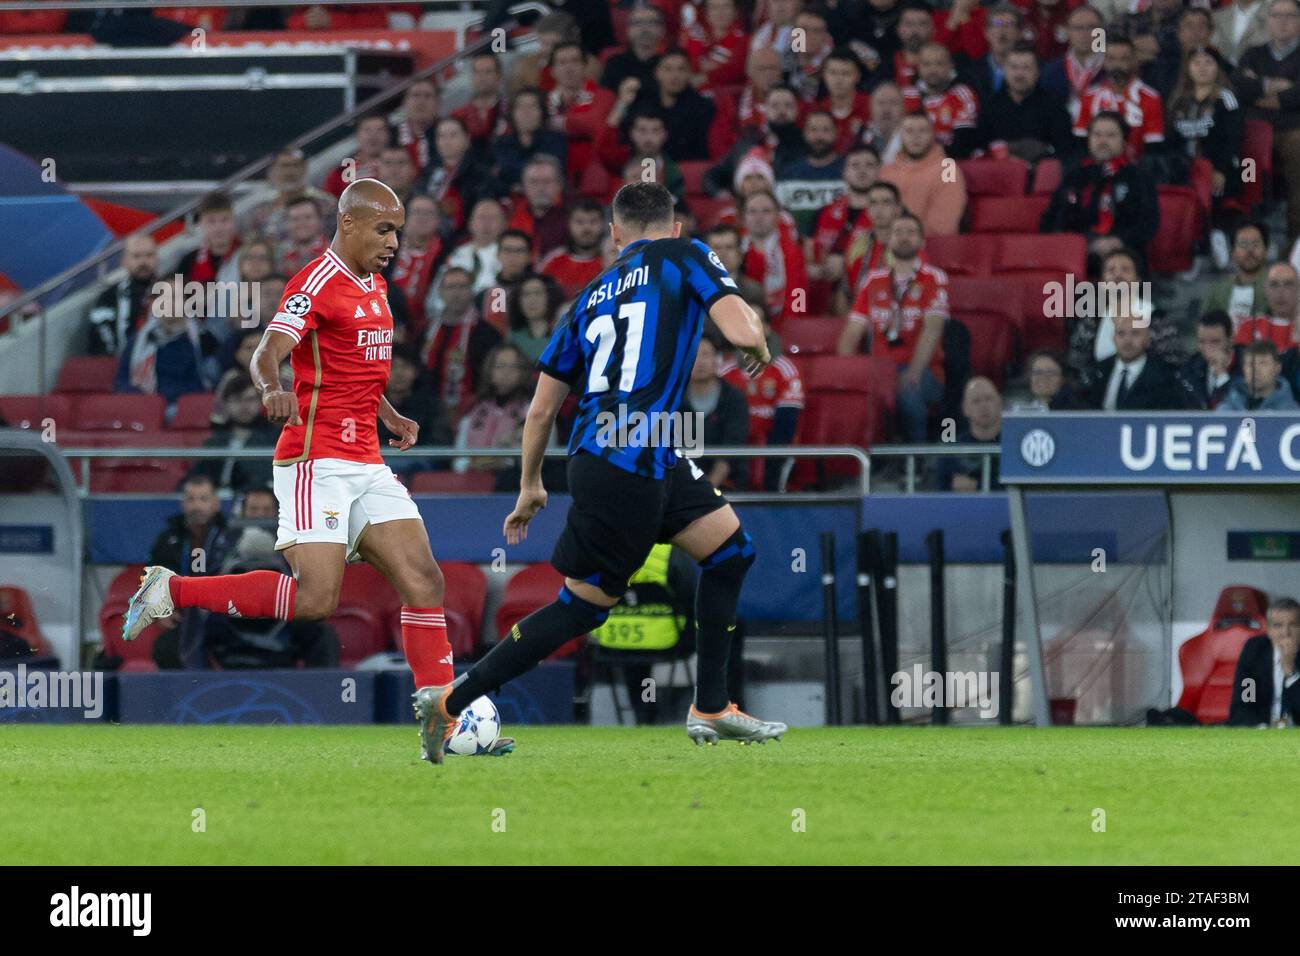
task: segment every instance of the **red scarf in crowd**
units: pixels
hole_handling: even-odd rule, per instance
[[[1099,164],[1091,157],[1083,161],[1083,166],[1102,166],[1102,181],[1096,186],[1087,186],[1081,196],[1082,204],[1086,207],[1092,203],[1094,188],[1100,191],[1097,204],[1097,222],[1093,231],[1102,235],[1109,235],[1114,227],[1114,200],[1113,196],[1115,175],[1128,163],[1123,156]]]

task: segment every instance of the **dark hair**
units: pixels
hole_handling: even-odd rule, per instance
[[[1199,7],[1188,7],[1181,12],[1178,18],[1179,24],[1190,15],[1196,15],[1204,17],[1208,26],[1213,30],[1213,19],[1211,11],[1207,9]]]
[[[1027,371],[1032,369],[1033,363],[1040,358],[1046,358],[1056,364],[1063,374],[1066,370],[1066,364],[1063,356],[1059,351],[1048,348],[1040,348],[1031,352],[1026,358],[1025,367]]]
[[[1197,325],[1208,327],[1217,327],[1222,329],[1229,340],[1233,338],[1233,323],[1227,311],[1216,309],[1204,313],[1197,319]]]
[[[850,157],[859,154],[865,153],[871,155],[879,162],[882,160],[879,152],[875,147],[865,143],[857,143],[849,148],[845,155],[846,160]]]
[[[589,213],[594,212],[603,217],[604,211],[604,207],[601,203],[590,197],[581,197],[571,204],[569,211],[570,219],[576,213],[580,212]]]
[[[452,115],[446,115],[435,120],[433,127],[435,134],[438,127],[445,123],[453,123],[460,127],[467,137],[471,135],[465,121],[459,117]]]
[[[515,238],[523,240],[528,246],[531,254],[533,241],[532,237],[522,230],[517,228],[508,228],[502,232],[498,238],[498,250],[500,247],[500,243],[507,238]]]
[[[533,281],[541,281],[546,289],[548,323],[553,328],[564,300],[563,290],[550,275],[534,273],[521,280],[509,293],[507,301],[507,325],[512,330],[527,329],[528,323],[523,311],[522,304],[524,286]]]
[[[1039,65],[1036,49],[1032,45],[1022,42],[1016,42],[1007,55],[1009,56],[1015,54],[1027,54],[1034,57],[1036,65]]]
[[[577,50],[585,63],[586,55],[579,41],[569,39],[558,43],[552,50],[547,65],[553,66],[558,55],[563,50],[572,48]]]
[[[663,185],[652,182],[639,182],[622,186],[615,195],[613,202],[613,217],[622,224],[639,231],[644,231],[652,227],[673,223],[674,200],[671,194]]]
[[[916,223],[923,237],[925,236],[925,230],[924,225],[919,216],[904,208],[895,221],[895,225],[905,220],[910,220]]]
[[[815,116],[820,115],[826,117],[835,125],[835,118],[829,109],[824,109],[815,107],[805,112],[803,116],[803,128],[806,128],[808,120]]]
[[[741,233],[738,227],[730,223],[720,223],[705,231],[705,238],[718,234],[727,234],[733,237],[739,243],[742,237]]]
[[[546,95],[539,88],[530,86],[519,89],[511,96],[506,113],[506,119],[511,131],[517,133],[514,123],[514,113],[519,100],[526,96],[534,98],[538,104],[541,115],[539,130],[545,130],[549,114]]]
[[[303,194],[292,199],[285,204],[286,211],[300,205],[309,204],[319,212],[319,208],[314,198],[307,194]]]
[[[388,121],[387,116],[383,110],[371,110],[357,117],[354,124],[354,129],[358,129],[365,123],[372,120],[378,120],[384,124],[386,131],[388,128]]]
[[[925,0],[906,0],[900,6],[899,10],[900,18],[903,12],[912,11],[919,11],[933,17],[934,7]]]
[[[480,400],[495,400],[492,383],[492,367],[501,353],[508,350],[518,355],[527,369],[529,362],[527,356],[518,346],[507,342],[500,342],[487,353],[481,366],[477,396]],[[534,387],[531,376],[525,374],[518,388],[506,397],[506,402],[530,398]]]
[[[901,194],[897,186],[891,182],[879,179],[869,186],[866,192],[869,193],[878,189],[883,189],[887,191],[891,194],[895,201],[901,205]]]
[[[1130,133],[1130,127],[1123,115],[1116,111],[1106,110],[1094,115],[1089,122],[1087,132],[1090,135],[1094,126],[1100,121],[1107,120],[1115,123],[1119,126],[1122,138],[1126,140]]]
[[[187,474],[180,483],[180,489],[182,490],[191,485],[198,483],[205,483],[209,485],[215,493],[217,486],[213,478],[207,473],[194,471]]]
[[[783,92],[788,93],[798,101],[799,96],[795,89],[786,83],[779,83],[772,86],[764,97],[769,96],[774,92]]]
[[[824,71],[826,65],[833,60],[851,63],[858,70],[860,75],[864,72],[863,65],[855,53],[848,46],[836,46],[827,54],[822,63],[821,68]]]
[[[1120,246],[1105,254],[1100,261],[1100,266],[1103,272],[1106,264],[1112,259],[1118,257],[1124,257],[1129,259],[1133,263],[1136,272],[1140,274],[1140,266],[1141,262],[1136,252],[1129,247],[1125,246]]]
[[[1267,227],[1262,221],[1254,220],[1248,220],[1236,226],[1232,233],[1232,242],[1235,244],[1241,232],[1247,229],[1254,229],[1258,231],[1266,247],[1269,240],[1269,235]]]
[[[1293,598],[1284,596],[1277,598],[1269,603],[1267,611],[1269,613],[1276,611],[1300,611],[1300,603]]]
[[[667,118],[663,110],[656,106],[652,105],[644,105],[636,109],[632,114],[629,121],[629,127],[640,119],[656,120],[662,123],[667,128]]]
[[[678,57],[685,58],[690,63],[690,55],[683,49],[679,47],[671,47],[661,54],[656,64],[662,63],[670,57]]]
[[[196,218],[200,218],[208,212],[233,212],[233,205],[229,195],[221,191],[216,191],[205,196],[196,209]]]
[[[1279,354],[1276,343],[1270,339],[1265,338],[1253,340],[1244,346],[1244,353],[1255,355],[1266,355],[1275,360],[1278,360]]]
[[[254,383],[249,373],[241,371],[235,371],[222,383],[219,396],[223,401],[227,401],[233,396],[254,387]]]

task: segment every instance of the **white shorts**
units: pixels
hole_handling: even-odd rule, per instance
[[[402,519],[421,519],[418,510],[408,491],[387,465],[356,462],[338,459],[314,459],[274,468],[274,491],[280,508],[276,550],[282,550],[296,544],[317,543],[339,543],[347,546],[347,561],[356,560],[356,544],[367,526]]]

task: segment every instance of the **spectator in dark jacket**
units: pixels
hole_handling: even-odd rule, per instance
[[[88,318],[90,325],[88,353],[92,355],[120,355],[129,337],[148,317],[148,308],[152,299],[151,290],[155,282],[158,263],[157,247],[153,239],[145,234],[128,237],[123,250],[121,264],[127,274],[121,281],[103,291],[90,310]]]
[[[465,228],[470,211],[479,199],[499,196],[502,192],[490,169],[473,153],[471,136],[463,120],[453,117],[443,117],[435,126],[435,150],[429,166],[416,186],[416,191],[427,193],[437,200],[441,211],[450,225],[451,234],[458,233]]]
[[[1191,164],[1196,158],[1204,158],[1213,165],[1212,194],[1216,198],[1237,196],[1242,188],[1240,153],[1244,124],[1244,113],[1227,80],[1226,67],[1212,48],[1193,51],[1184,63],[1178,83],[1167,105],[1165,137],[1171,168],[1178,180],[1184,181]]]
[[[170,411],[181,394],[209,391],[215,386],[219,370],[217,356],[219,346],[215,338],[200,326],[197,320],[183,316],[151,315],[144,325],[129,337],[123,350],[114,383],[114,392],[156,394],[164,396]]]
[[[213,482],[207,475],[192,474],[183,481],[180,513],[171,518],[150,549],[148,563],[168,568],[183,576],[217,574],[239,536],[228,528]],[[154,656],[159,666],[198,668],[206,666],[203,650],[203,631],[207,612],[197,608],[186,608],[163,620],[164,632],[155,643]]]
[[[1288,248],[1300,238],[1300,0],[1268,0],[1267,23],[1269,43],[1250,48],[1242,55],[1233,82],[1241,101],[1251,112],[1250,117],[1266,120],[1273,126],[1274,150],[1281,160],[1287,187]]]
[[[248,373],[239,372],[223,381],[218,397],[227,415],[227,423],[214,429],[213,434],[202,443],[204,448],[271,448],[277,443],[280,430],[263,416],[261,398]],[[195,466],[195,472],[209,477],[218,488],[242,492],[254,487],[272,484],[272,465],[268,459],[208,459]]]
[[[1031,399],[1017,409],[1026,411],[1067,411],[1082,410],[1087,407],[1068,379],[1065,362],[1061,354],[1049,349],[1039,349],[1031,353],[1026,360],[1025,366],[1028,372]]]
[[[1155,182],[1145,169],[1124,159],[1129,128],[1123,117],[1114,112],[1102,111],[1089,122],[1087,141],[1088,156],[1066,169],[1062,180],[1042,218],[1041,229],[1045,232],[1074,232],[1083,234],[1087,239],[1093,275],[1104,254],[1125,245],[1144,256],[1147,243],[1155,236],[1159,223],[1159,212]]]
[[[1267,612],[1267,634],[1249,638],[1242,647],[1234,676],[1228,723],[1235,726],[1255,726],[1272,724],[1287,718],[1293,726],[1300,723],[1300,604],[1290,598],[1280,598],[1273,602]]]
[[[1032,48],[1018,47],[1006,56],[1002,82],[996,91],[990,91],[981,103],[975,137],[978,148],[987,152],[1005,148],[1009,154],[1033,163],[1049,154],[1068,159],[1076,150],[1075,138],[1071,132],[1069,115],[1063,102],[1037,85],[1038,67]]]
[[[509,131],[492,143],[491,153],[496,163],[495,175],[502,187],[508,190],[520,187],[524,168],[537,155],[552,155],[564,165],[568,151],[567,140],[563,133],[548,128],[549,117],[544,94],[536,88],[525,88],[515,93],[510,102],[508,113]]]
[[[690,62],[686,54],[678,49],[664,54],[656,65],[654,73],[654,82],[636,93],[637,97],[628,110],[628,115],[634,115],[645,109],[658,110],[663,116],[670,135],[663,151],[677,163],[709,159],[708,135],[715,113],[714,104],[691,86]]]
[[[1241,374],[1235,378],[1228,393],[1218,407],[1222,410],[1236,412],[1259,411],[1294,411],[1299,409],[1289,384],[1281,375],[1282,369],[1276,344],[1268,339],[1258,339],[1243,347],[1240,358]]]
[[[1149,323],[1131,316],[1116,316],[1114,338],[1117,353],[1097,364],[1090,372],[1083,390],[1089,405],[1093,409],[1116,411],[1178,410],[1188,407],[1189,400],[1177,381],[1174,368],[1154,354],[1149,353],[1151,337]]]
[[[1191,397],[1193,407],[1208,410],[1216,408],[1228,393],[1232,383],[1232,368],[1234,359],[1232,322],[1227,313],[1219,309],[1201,314],[1197,322],[1196,331],[1197,350],[1178,371],[1179,383]]]
[[[968,380],[963,393],[962,412],[967,424],[956,434],[956,443],[999,443],[1003,401],[992,381],[982,376],[975,376]],[[981,490],[983,464],[979,457],[966,458],[945,457],[940,459],[936,470],[939,489],[943,491],[976,492]],[[1000,490],[1002,486],[999,480],[996,457],[990,469],[990,490]]]
[[[699,414],[703,416],[702,434],[695,436],[705,449],[714,446],[741,446],[746,444],[749,431],[749,407],[744,395],[719,376],[720,342],[713,334],[702,338],[683,400],[682,411],[686,414]],[[743,487],[747,481],[745,461],[711,458],[698,459],[696,463],[717,488],[733,485]]]

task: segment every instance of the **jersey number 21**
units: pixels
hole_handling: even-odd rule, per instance
[[[584,336],[590,342],[597,343],[597,349],[590,369],[587,392],[592,393],[606,392],[610,387],[606,368],[617,337],[614,318],[611,314],[601,314],[591,321]],[[622,357],[618,390],[624,392],[630,391],[635,381],[643,332],[646,304],[640,301],[621,305],[617,318],[628,321]]]

